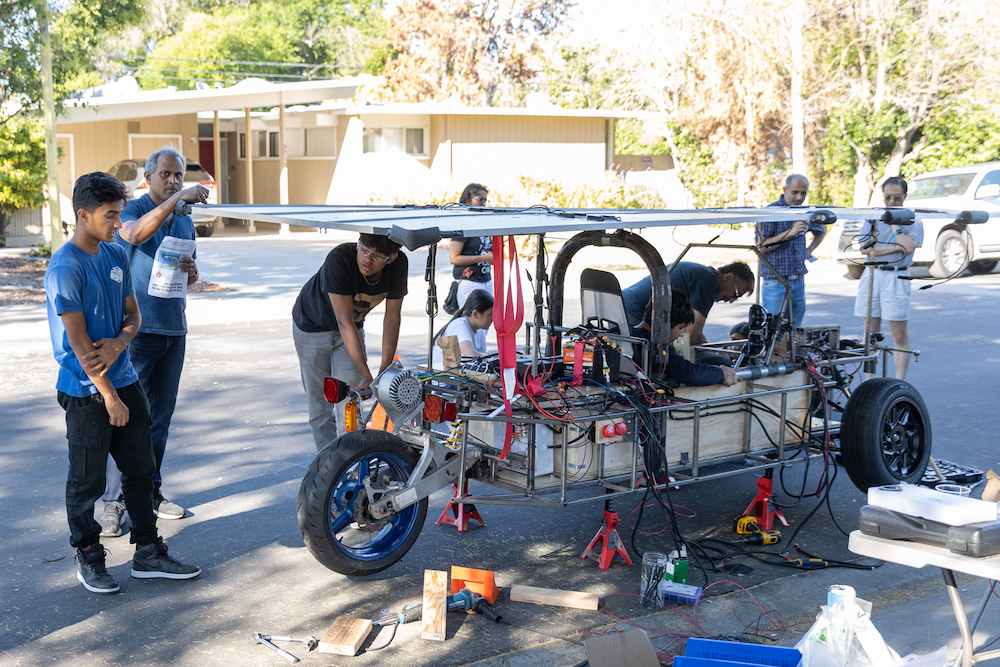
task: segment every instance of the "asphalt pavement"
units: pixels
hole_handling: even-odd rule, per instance
[[[250,643],[251,633],[321,636],[337,616],[369,617],[420,600],[423,570],[459,565],[495,570],[500,587],[522,584],[600,593],[603,610],[588,612],[499,601],[496,607],[508,622],[495,625],[478,616],[451,615],[446,642],[421,641],[418,626],[401,626],[386,648],[388,630],[370,638],[357,658],[323,655],[287,646],[304,664],[523,665],[575,665],[584,659],[581,633],[626,628],[624,620],[654,629],[655,646],[670,652],[687,635],[732,636],[759,633],[787,646],[809,628],[832,583],[849,584],[874,604],[873,621],[897,652],[928,652],[947,644],[954,655],[959,637],[938,571],[886,564],[873,570],[838,568],[807,573],[745,558],[746,572],[727,575],[692,568],[692,584],[711,585],[700,605],[653,613],[637,604],[638,568],[616,563],[607,572],[578,557],[601,524],[600,502],[550,510],[480,506],[486,525],[463,534],[434,524],[452,494],[449,487],[433,494],[422,534],[408,555],[383,573],[365,578],[346,577],[323,568],[303,547],[295,516],[298,487],[314,452],[291,334],[290,310],[298,290],[334,244],[348,238],[331,234],[294,234],[289,237],[228,235],[198,241],[201,277],[230,289],[189,296],[187,359],[163,469],[166,496],[190,510],[185,520],[158,522],[173,555],[201,566],[204,574],[191,581],[133,580],[128,574],[133,548],[126,537],[105,540],[111,569],[123,592],[106,597],[89,593],[77,583],[64,511],[65,425],[54,391],[55,369],[43,305],[0,307],[0,387],[0,553],[7,570],[0,586],[0,667],[19,665],[283,665],[271,649]],[[994,438],[1000,424],[993,387],[1000,367],[1000,340],[994,331],[1000,275],[967,277],[914,292],[910,342],[923,353],[907,377],[923,395],[932,419],[934,456],[984,470],[1000,468]],[[670,498],[685,510],[678,525],[689,539],[732,541],[731,522],[754,495],[755,478],[749,473],[683,487]],[[814,512],[794,540],[802,548],[831,560],[856,561],[839,529],[853,530],[864,497],[840,470],[828,506]],[[843,336],[861,337],[861,320],[852,314],[856,284],[830,259],[810,265],[807,324],[840,323]],[[408,366],[424,358],[428,326],[422,277],[427,254],[413,252],[399,353]],[[731,325],[745,318],[746,304],[717,304],[705,328],[710,340],[725,339]],[[662,516],[649,509],[635,538],[639,551],[666,549]],[[593,253],[573,265],[613,265],[623,286],[642,276],[624,257]],[[816,487],[820,470],[793,466],[780,479],[790,493]],[[812,513],[817,501],[811,495],[784,512],[795,530]],[[631,545],[636,500],[619,501],[623,539]],[[576,273],[567,277],[567,322],[579,313]],[[982,581],[959,577],[970,610],[982,595]],[[992,641],[1000,624],[994,607],[988,613],[976,642]],[[378,356],[381,317],[376,310],[367,326],[368,346]],[[445,250],[438,251],[438,286],[443,297],[451,278]],[[490,491],[473,483],[473,494]]]

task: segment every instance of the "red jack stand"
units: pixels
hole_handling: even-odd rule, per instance
[[[773,469],[766,469],[764,476],[758,478],[756,485],[758,492],[745,511],[743,515],[753,516],[757,519],[759,524],[764,531],[770,531],[776,516],[785,527],[790,526],[778,507],[774,503],[774,495],[772,491],[773,477]]]
[[[617,531],[619,520],[617,512],[613,510],[610,499],[606,504],[602,526],[580,558],[584,559],[588,557],[598,562],[600,570],[608,570],[615,554],[620,554],[628,566],[632,566],[633,564]],[[598,543],[601,543],[600,555],[595,554],[594,550]]]
[[[475,520],[485,527],[485,523],[478,512],[474,504],[459,503],[452,501],[446,507],[437,521],[436,525],[446,524],[456,526],[459,533],[468,531],[468,525],[470,518]],[[463,485],[462,496],[468,497],[468,479],[466,479]],[[453,498],[458,497],[458,483],[453,483],[452,485],[454,492]],[[453,513],[454,517],[448,517],[449,510]]]

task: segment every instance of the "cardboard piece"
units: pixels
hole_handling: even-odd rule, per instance
[[[345,617],[338,617],[330,627],[325,636],[320,640],[318,651],[322,653],[329,653],[348,656],[355,656],[361,646],[367,638],[373,626],[371,619],[364,619]]]
[[[451,577],[450,594],[456,594],[463,588],[467,588],[474,593],[481,595],[491,604],[495,604],[501,592],[495,583],[495,572],[463,567],[451,566]]]
[[[560,590],[516,585],[511,588],[510,601],[516,601],[597,611],[599,603],[599,596],[594,593]]]
[[[444,641],[446,637],[446,623],[448,587],[448,573],[443,571],[425,570],[424,576],[423,605],[421,621],[421,639]]]
[[[588,661],[591,667],[659,667],[659,661],[650,639],[643,630],[638,629],[621,633],[612,633],[606,636],[598,636],[585,640],[585,645]]]
[[[982,500],[993,502],[1000,500],[1000,480],[992,469],[986,473],[987,483],[982,494]]]

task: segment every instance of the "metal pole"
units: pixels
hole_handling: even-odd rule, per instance
[[[253,149],[250,108],[248,106],[245,111],[244,153],[246,174],[245,175],[246,193],[245,204],[254,204],[253,175]],[[255,233],[255,224],[253,220],[246,220],[248,233]]]
[[[864,353],[867,357],[869,353],[871,330],[871,310],[873,297],[874,275],[876,268],[875,263],[875,252],[877,245],[877,221],[869,221],[871,225],[871,244],[872,254],[871,258],[868,262],[869,279],[867,309],[867,316],[865,320],[864,349]],[[883,360],[883,368],[885,363]]]
[[[56,122],[50,36],[49,26],[48,1],[40,3],[39,22],[42,40],[41,51],[41,78],[43,93],[43,112],[45,123],[45,139],[47,178],[47,190],[51,235],[51,249],[54,253],[63,244],[63,237],[58,178],[59,169],[58,160],[58,149],[56,139]]]
[[[427,368],[429,372],[433,370],[434,321],[438,311],[438,307],[435,276],[436,268],[436,256],[437,248],[436,244],[431,244],[428,249],[428,256],[425,274],[425,279],[428,285],[426,311],[428,318],[428,341]]]

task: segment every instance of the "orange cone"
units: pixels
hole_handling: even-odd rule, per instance
[[[391,433],[394,432],[394,427],[392,422],[388,417],[380,402],[378,403],[373,411],[371,418],[366,425],[366,429],[378,430]],[[399,361],[398,350],[394,355],[393,360]]]

